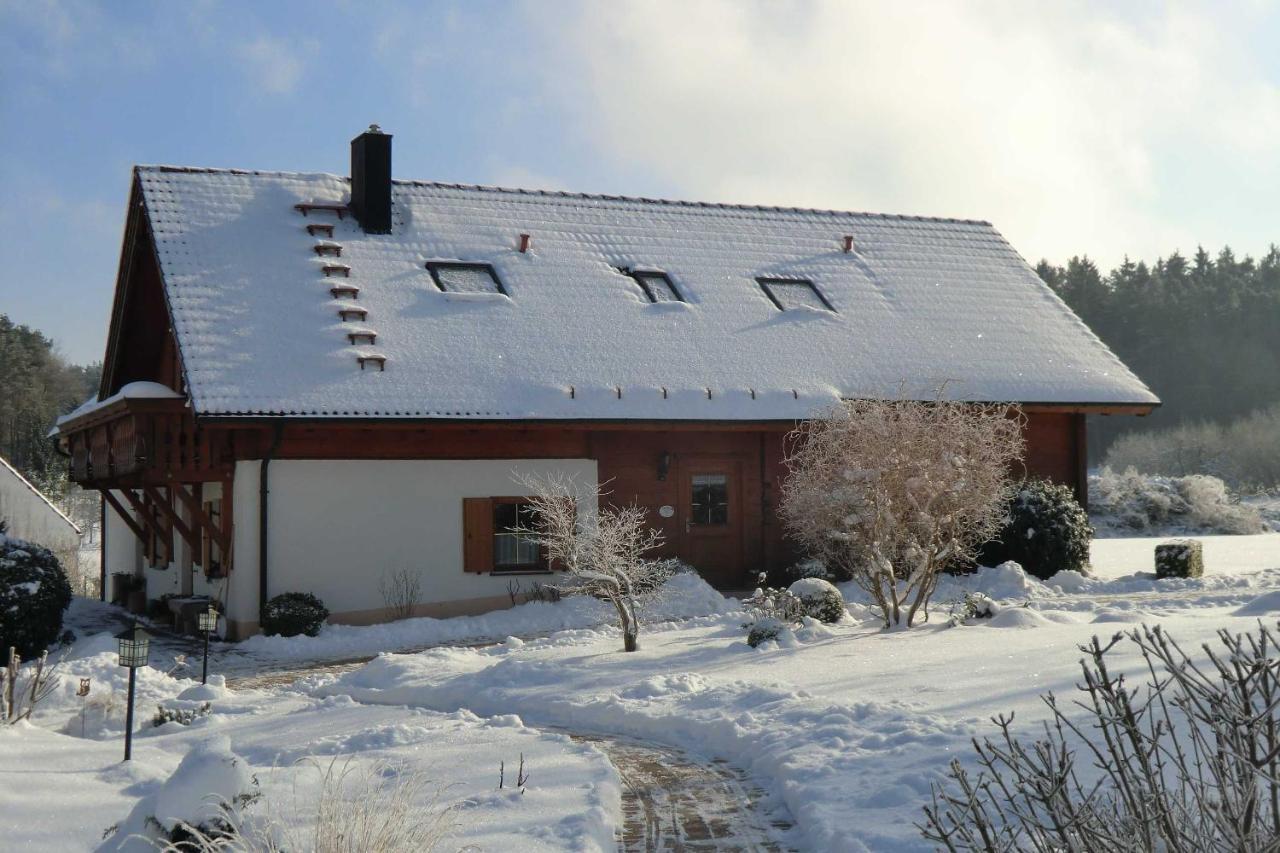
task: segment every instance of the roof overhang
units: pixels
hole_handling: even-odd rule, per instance
[[[723,430],[765,430],[793,426],[797,419],[719,420],[697,419],[573,419],[527,418],[495,419],[402,417],[392,416],[325,416],[282,414],[197,414],[196,421],[203,425],[217,424],[252,426],[264,426],[281,423],[312,427],[401,427],[414,425],[461,429],[548,429],[572,427],[615,430],[627,429],[646,430],[672,429]],[[1025,413],[1040,413],[1147,416],[1161,404],[1133,403],[1018,403]]]

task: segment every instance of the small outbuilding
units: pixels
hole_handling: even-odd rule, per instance
[[[0,456],[0,521],[5,522],[7,535],[43,546],[54,552],[69,575],[74,577],[76,573],[82,532],[78,526],[4,458]]]

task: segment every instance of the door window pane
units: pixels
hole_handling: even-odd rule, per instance
[[[724,525],[728,523],[728,499],[727,476],[722,474],[696,474],[691,477],[692,494],[691,499],[691,523],[695,525]]]

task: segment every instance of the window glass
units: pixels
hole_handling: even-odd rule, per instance
[[[503,289],[491,266],[480,264],[461,264],[429,263],[427,266],[440,289],[447,292],[464,293],[504,293]]]
[[[834,310],[824,300],[811,281],[801,280],[760,279],[759,283],[773,302],[782,310],[788,310],[804,306],[820,310],[830,311]]]
[[[683,300],[666,274],[658,272],[635,272],[634,277],[648,296],[651,302],[682,302]]]
[[[692,494],[691,499],[691,523],[695,525],[724,525],[728,523],[728,499],[727,476],[722,474],[696,474],[691,477]]]
[[[531,504],[519,502],[504,502],[494,504],[494,570],[543,568],[540,547],[529,531],[534,528],[535,514]]]

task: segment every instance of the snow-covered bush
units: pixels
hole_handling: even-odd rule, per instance
[[[807,616],[828,624],[832,624],[842,621],[846,615],[845,602],[839,590],[832,584],[825,580],[815,577],[810,577],[795,581],[787,590],[799,599]]]
[[[807,614],[805,604],[795,593],[788,589],[758,588],[751,597],[743,601],[743,607],[749,618],[742,626],[748,631],[747,643],[754,648],[766,641],[777,639],[782,631],[801,624]]]
[[[1201,533],[1252,534],[1266,531],[1267,526],[1256,508],[1239,503],[1219,478],[1203,475],[1172,477],[1140,474],[1131,467],[1120,474],[1107,466],[1089,480],[1091,511],[1098,526],[1141,532],[1180,531]]]
[[[637,610],[638,600],[659,590],[679,568],[675,561],[645,559],[645,555],[662,543],[662,533],[645,522],[646,509],[635,505],[620,507],[603,504],[604,494],[598,485],[583,485],[569,475],[528,476],[519,480],[529,496],[535,519],[532,529],[525,531],[545,549],[549,562],[569,572],[571,582],[561,586],[562,592],[590,595],[611,604],[617,613],[626,652],[638,651],[639,618]],[[595,512],[580,517],[578,509],[583,506],[595,507]]]
[[[56,641],[61,633],[64,612],[70,605],[73,596],[70,582],[55,555],[46,548],[0,533],[0,652],[7,658],[9,647],[15,647],[19,656],[25,659],[36,658]]]
[[[913,624],[918,614],[925,613],[940,572],[949,563],[971,561],[979,545],[998,531],[1011,490],[1010,468],[1023,452],[1022,417],[1016,406],[969,404],[939,400],[931,402],[858,400],[845,402],[804,423],[789,436],[787,461],[791,472],[783,483],[780,511],[789,532],[814,558],[822,561],[837,579],[851,580],[868,593],[884,615],[885,626]]]
[[[290,592],[278,595],[270,599],[264,609],[261,628],[264,634],[269,635],[295,636],[301,634],[313,637],[318,635],[325,621],[329,617],[329,612],[320,599],[310,593]]]
[[[1021,483],[1007,506],[1004,524],[997,538],[983,545],[980,558],[984,564],[993,565],[1010,560],[1016,561],[1030,574],[1043,580],[1062,570],[1087,572],[1093,530],[1087,514],[1077,501],[1071,488],[1043,479],[1033,479]]]
[[[186,825],[183,839],[164,845],[162,853],[223,853],[227,851],[253,851],[257,853],[404,853],[429,853],[448,840],[455,830],[457,806],[442,804],[443,787],[437,787],[420,771],[383,762],[362,766],[349,757],[341,761],[336,757],[324,765],[312,759],[302,763],[302,771],[314,770],[319,777],[316,796],[305,800],[297,796],[297,779],[292,807],[286,810],[266,798],[255,809],[259,814],[246,813],[243,806],[223,805],[221,820],[217,824]]]
[[[212,705],[208,702],[204,702],[200,705],[192,708],[167,707],[159,704],[156,713],[152,719],[152,727],[160,727],[172,721],[184,726],[189,726],[197,719],[210,714]]]
[[[788,629],[792,626],[777,618],[760,618],[752,621],[744,625],[748,631],[746,642],[754,649],[763,643],[777,640],[784,630]]]
[[[1175,539],[1158,544],[1155,548],[1155,565],[1157,578],[1192,578],[1204,576],[1203,549],[1201,541],[1190,539]]]
[[[948,623],[954,627],[973,619],[988,619],[994,617],[1000,609],[1000,605],[985,593],[976,591],[966,591],[961,597],[952,600],[949,614]]]
[[[1013,714],[994,718],[1001,732],[994,738],[975,743],[977,775],[957,759],[951,763],[946,784],[936,785],[921,830],[930,844],[949,851],[1064,850],[1121,853],[1157,850],[1172,853],[1275,850],[1280,833],[1280,719],[1280,649],[1273,633],[1261,626],[1253,634],[1218,633],[1223,648],[1215,652],[1207,646],[1208,662],[1192,660],[1157,626],[1128,633],[1152,672],[1145,692],[1109,669],[1106,657],[1124,639],[1122,634],[1084,646],[1082,697],[1076,702],[1060,703],[1052,693],[1044,697],[1051,716],[1035,743],[1027,744],[1013,735]]]
[[[257,783],[244,760],[232,751],[227,736],[218,736],[196,746],[184,757],[172,774],[155,792],[141,798],[123,822],[108,829],[99,851],[120,851],[157,848],[169,843],[164,849],[180,850],[201,849],[183,846],[198,837],[226,840],[235,834],[241,825],[243,810],[258,799]],[[256,849],[223,845],[222,849]]]

